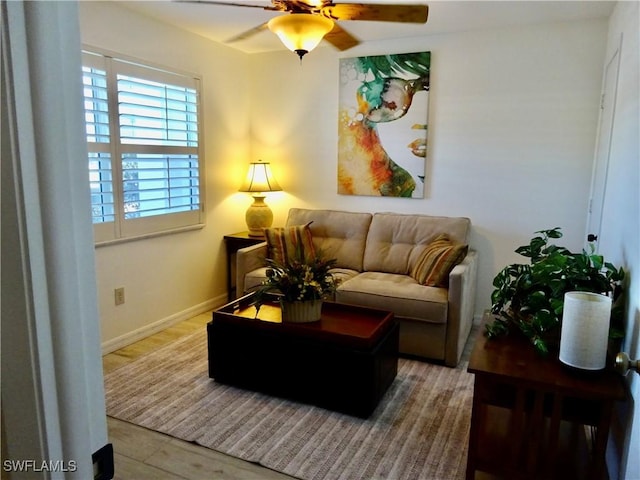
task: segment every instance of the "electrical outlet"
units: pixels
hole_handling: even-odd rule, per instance
[[[116,288],[114,291],[115,305],[121,305],[125,303],[125,291],[124,287],[119,287],[121,288]]]

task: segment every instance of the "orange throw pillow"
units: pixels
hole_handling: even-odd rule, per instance
[[[453,244],[447,234],[441,234],[432,242],[427,246],[411,271],[411,276],[418,282],[423,285],[448,288],[449,276],[452,269],[464,259],[468,251],[468,245],[458,244]]]
[[[281,264],[290,263],[294,261],[299,261],[303,262],[315,258],[315,250],[312,239],[312,235],[309,226],[312,222],[307,223],[309,224],[287,227],[268,228],[264,230],[267,246],[267,253],[268,257]]]

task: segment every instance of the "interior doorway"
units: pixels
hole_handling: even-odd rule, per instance
[[[614,125],[615,109],[616,104],[622,36],[618,47],[609,59],[605,67],[600,105],[601,110],[600,115],[596,148],[593,167],[591,189],[588,208],[587,228],[585,236],[585,247],[588,247],[589,242],[596,240],[595,244],[597,252],[600,240],[606,233],[602,228],[602,215],[605,205],[606,190],[609,162],[609,157],[611,149],[611,139]]]

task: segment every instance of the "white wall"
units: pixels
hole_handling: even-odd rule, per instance
[[[627,301],[626,333],[623,348],[634,360],[640,356],[640,147],[638,134],[640,130],[640,46],[639,38],[640,26],[640,2],[618,2],[610,19],[606,58],[610,58],[618,47],[622,36],[619,77],[615,107],[606,190],[600,239],[600,253],[617,265],[623,266],[627,275],[626,285]],[[609,443],[609,455],[608,464],[611,470],[611,478],[635,480],[640,478],[640,457],[638,453],[640,438],[640,376],[631,372],[627,377],[631,398],[626,402],[618,404],[614,417],[612,439]]]
[[[250,197],[236,192],[250,158],[248,128],[249,96],[248,55],[200,37],[141,16],[112,2],[79,2],[82,43],[147,61],[199,74],[203,78],[204,131],[206,174],[206,227],[201,230],[95,248],[103,349],[109,351],[176,320],[188,317],[219,304],[226,299],[225,255],[223,235],[246,229],[243,213],[251,202]],[[115,307],[113,291],[116,287],[125,287],[126,304]]]
[[[143,335],[149,325],[158,325],[221,301],[225,290],[223,234],[245,229],[243,213],[251,200],[235,191],[246,162],[260,158],[273,162],[274,172],[286,192],[270,195],[267,201],[275,212],[275,224],[282,223],[290,206],[338,208],[360,211],[389,211],[470,217],[474,226],[470,244],[481,253],[476,311],[477,316],[489,305],[492,277],[505,265],[522,259],[512,251],[539,229],[561,226],[565,234],[564,242],[572,249],[581,249],[591,171],[606,34],[606,20],[597,20],[433,36],[362,45],[342,54],[329,47],[315,49],[301,64],[290,51],[247,55],[152,20],[109,2],[80,2],[82,42],[204,75],[207,182],[207,227],[200,231],[98,248],[96,254],[103,341],[113,349],[139,328]],[[339,57],[430,50],[432,54],[429,145],[425,199],[418,200],[337,195],[336,191],[338,68]],[[112,289],[122,286],[126,287],[126,304],[115,307]]]
[[[380,43],[370,42],[341,54],[330,47],[318,48],[300,63],[289,51],[247,55],[136,14],[110,2],[80,2],[82,42],[204,75],[207,182],[207,227],[203,230],[96,249],[103,341],[116,346],[130,333],[221,302],[225,291],[223,234],[245,229],[243,214],[251,199],[235,191],[245,163],[258,158],[273,162],[274,172],[286,192],[270,195],[267,201],[275,211],[275,224],[282,223],[290,206],[338,208],[359,211],[389,211],[470,217],[473,224],[471,245],[480,252],[479,285],[476,308],[477,316],[489,305],[492,277],[505,265],[522,259],[512,251],[539,229],[562,226],[565,244],[576,251],[582,247],[597,120],[607,25],[605,19],[431,36]],[[429,146],[425,199],[418,200],[337,195],[336,191],[338,68],[340,57],[419,51],[432,51]],[[115,307],[112,289],[122,286],[126,287],[126,304]]]
[[[289,207],[303,205],[359,211],[388,211],[470,217],[473,225],[471,244],[480,254],[476,315],[490,306],[491,280],[504,265],[524,259],[513,252],[538,230],[560,226],[564,233],[563,243],[576,252],[582,248],[596,131],[607,25],[605,19],[433,36],[365,44],[341,54],[328,47],[312,51],[300,65],[295,55],[286,51],[253,56],[250,66],[253,78],[251,116],[252,157],[269,159],[286,194],[269,202],[275,210],[276,223],[284,221]],[[337,195],[336,187],[338,74],[339,58],[430,50],[432,60],[426,192],[424,200]]]

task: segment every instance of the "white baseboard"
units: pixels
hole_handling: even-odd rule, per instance
[[[214,309],[226,303],[227,299],[226,294],[223,294],[159,320],[150,324],[105,342],[101,344],[102,355],[105,355],[136,342],[140,340],[185,320]]]
[[[473,318],[473,324],[475,325],[479,325],[481,324],[484,317],[484,314],[478,315],[479,314],[475,314]]]

